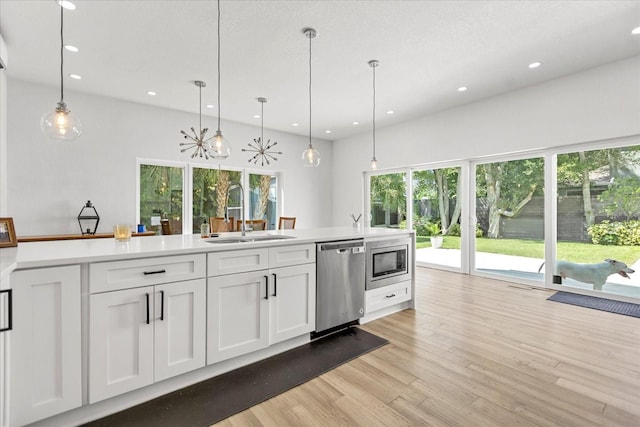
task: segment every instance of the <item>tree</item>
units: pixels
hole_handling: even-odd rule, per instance
[[[385,211],[385,223],[387,226],[391,225],[390,215],[393,210],[398,214],[398,222],[406,216],[406,175],[403,173],[392,173],[390,174],[372,176],[370,182],[371,201],[381,203]]]
[[[477,197],[486,197],[489,208],[489,224],[486,237],[495,238],[500,237],[500,221],[503,216],[510,217],[516,217],[536,193],[541,193],[544,181],[543,173],[544,169],[544,162],[542,158],[533,158],[503,162],[490,163],[478,165],[476,171],[477,191]]]
[[[613,216],[617,214],[623,215],[627,221],[640,215],[640,179],[637,177],[626,177],[613,182],[608,189],[601,194],[599,199],[605,203],[605,211],[609,216]]]

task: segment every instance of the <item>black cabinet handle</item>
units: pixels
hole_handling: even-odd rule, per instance
[[[149,297],[149,293],[146,293],[146,324],[150,324],[150,310]]]
[[[144,271],[143,274],[146,275],[150,275],[157,274],[166,273],[166,270],[164,269],[160,269],[162,270],[150,271]]]
[[[269,298],[268,288],[269,284],[269,277],[266,275],[264,276],[265,280],[265,290],[266,290],[264,299],[268,300]]]
[[[160,291],[161,297],[161,307],[160,320],[163,321],[164,319],[164,291]]]
[[[392,298],[396,296],[395,294],[393,294],[385,296],[385,298]]]
[[[0,294],[5,293],[7,294],[8,304],[7,309],[8,319],[8,323],[7,327],[3,328],[0,328],[0,332],[8,331],[12,330],[12,289],[6,289],[8,290],[4,290],[0,291]]]
[[[274,281],[274,293],[272,294],[275,298],[277,295],[277,275],[274,273],[272,273],[272,274]]]

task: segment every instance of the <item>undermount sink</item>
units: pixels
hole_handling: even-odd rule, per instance
[[[278,235],[259,235],[257,236],[231,237],[214,238],[206,240],[209,243],[215,244],[234,243],[255,242],[268,241],[288,239],[296,238],[292,236]]]

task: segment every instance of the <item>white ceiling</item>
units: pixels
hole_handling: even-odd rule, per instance
[[[264,127],[306,135],[309,128],[308,67],[309,41],[301,31],[306,27],[315,27],[319,36],[312,41],[313,93],[312,136],[332,140],[372,130],[372,71],[366,62],[375,58],[382,63],[376,70],[377,127],[381,127],[521,88],[616,60],[640,54],[640,35],[631,35],[631,30],[640,25],[640,1],[304,1],[235,0],[221,2],[221,118],[259,126],[260,103],[255,98],[266,97]],[[83,80],[64,79],[67,89],[195,113],[193,125],[197,125],[198,90],[192,81],[204,79],[203,104],[217,104],[217,10],[215,1],[75,0],[76,11],[65,11],[65,43],[79,47],[80,53],[65,52],[65,74],[78,73]],[[0,28],[9,52],[7,75],[12,78],[59,87],[59,7],[54,0],[0,0]],[[203,108],[203,114],[217,117],[217,108]],[[528,63],[542,61],[542,67],[530,71]],[[149,89],[159,93],[154,98],[145,94]],[[470,89],[462,94],[456,88],[464,85]],[[73,97],[64,97],[73,110]]]

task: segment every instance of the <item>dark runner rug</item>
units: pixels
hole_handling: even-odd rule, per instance
[[[387,340],[367,332],[356,327],[352,327],[266,359],[190,386],[87,424],[85,426],[158,426],[208,426],[246,409],[312,379],[368,352],[387,344]]]
[[[559,291],[547,299],[549,300],[583,307],[625,315],[640,318],[640,304],[618,301],[585,295]]]

